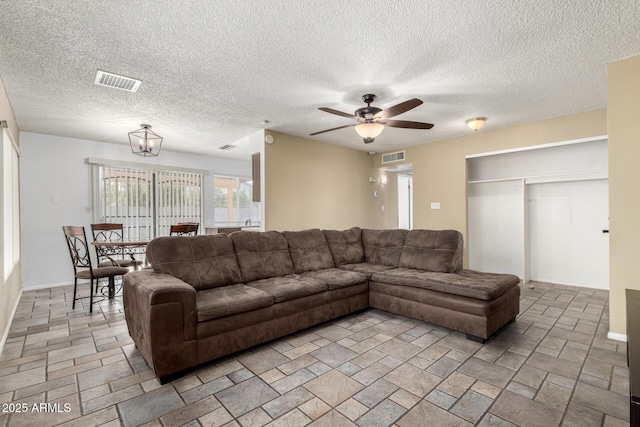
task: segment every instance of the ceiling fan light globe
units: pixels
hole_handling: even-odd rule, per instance
[[[361,137],[365,139],[369,138],[372,140],[381,134],[384,128],[384,125],[377,123],[362,123],[355,126],[355,130]]]

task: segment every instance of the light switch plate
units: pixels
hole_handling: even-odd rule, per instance
[[[431,205],[430,204],[432,210],[436,209],[440,209],[440,203],[438,202],[432,202]]]

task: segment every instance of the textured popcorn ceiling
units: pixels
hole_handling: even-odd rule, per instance
[[[226,156],[246,155],[241,148],[222,152],[217,147],[234,142],[263,128],[362,150],[384,151],[469,134],[465,119],[481,115],[489,118],[483,131],[606,107],[606,63],[640,54],[640,2],[636,0],[567,0],[521,1],[503,0],[361,1],[313,0],[301,1],[175,1],[3,0],[0,4],[0,73],[21,130],[117,143],[128,143],[127,133],[145,122],[164,137],[163,149]],[[435,123],[433,130],[386,129],[374,143],[366,146],[351,128],[310,137],[309,133],[350,123],[348,119],[318,111],[322,105],[351,113],[362,105],[361,96],[367,92],[379,95],[375,105],[383,108],[417,96],[425,104],[396,118]],[[141,88],[135,94],[92,84],[96,68],[143,80]]]

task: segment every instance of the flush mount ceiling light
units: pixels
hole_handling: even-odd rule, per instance
[[[150,130],[152,126],[145,124],[141,124],[141,129],[134,131],[128,133],[131,147],[133,153],[143,156],[158,156],[161,146],[163,138],[161,136]]]
[[[465,121],[465,122],[471,130],[477,131],[483,127],[487,119],[486,117],[478,117],[476,118],[472,118]]]

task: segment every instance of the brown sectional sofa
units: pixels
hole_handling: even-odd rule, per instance
[[[514,319],[519,311],[519,278],[513,275],[485,273],[462,269],[462,234],[453,230],[369,230],[356,227],[345,231],[316,229],[293,232],[236,232],[229,235],[214,235],[159,237],[148,243],[146,254],[152,268],[131,272],[124,276],[124,307],[129,332],[145,360],[163,383],[194,366],[368,307],[375,307],[466,333],[468,338],[484,341]]]

